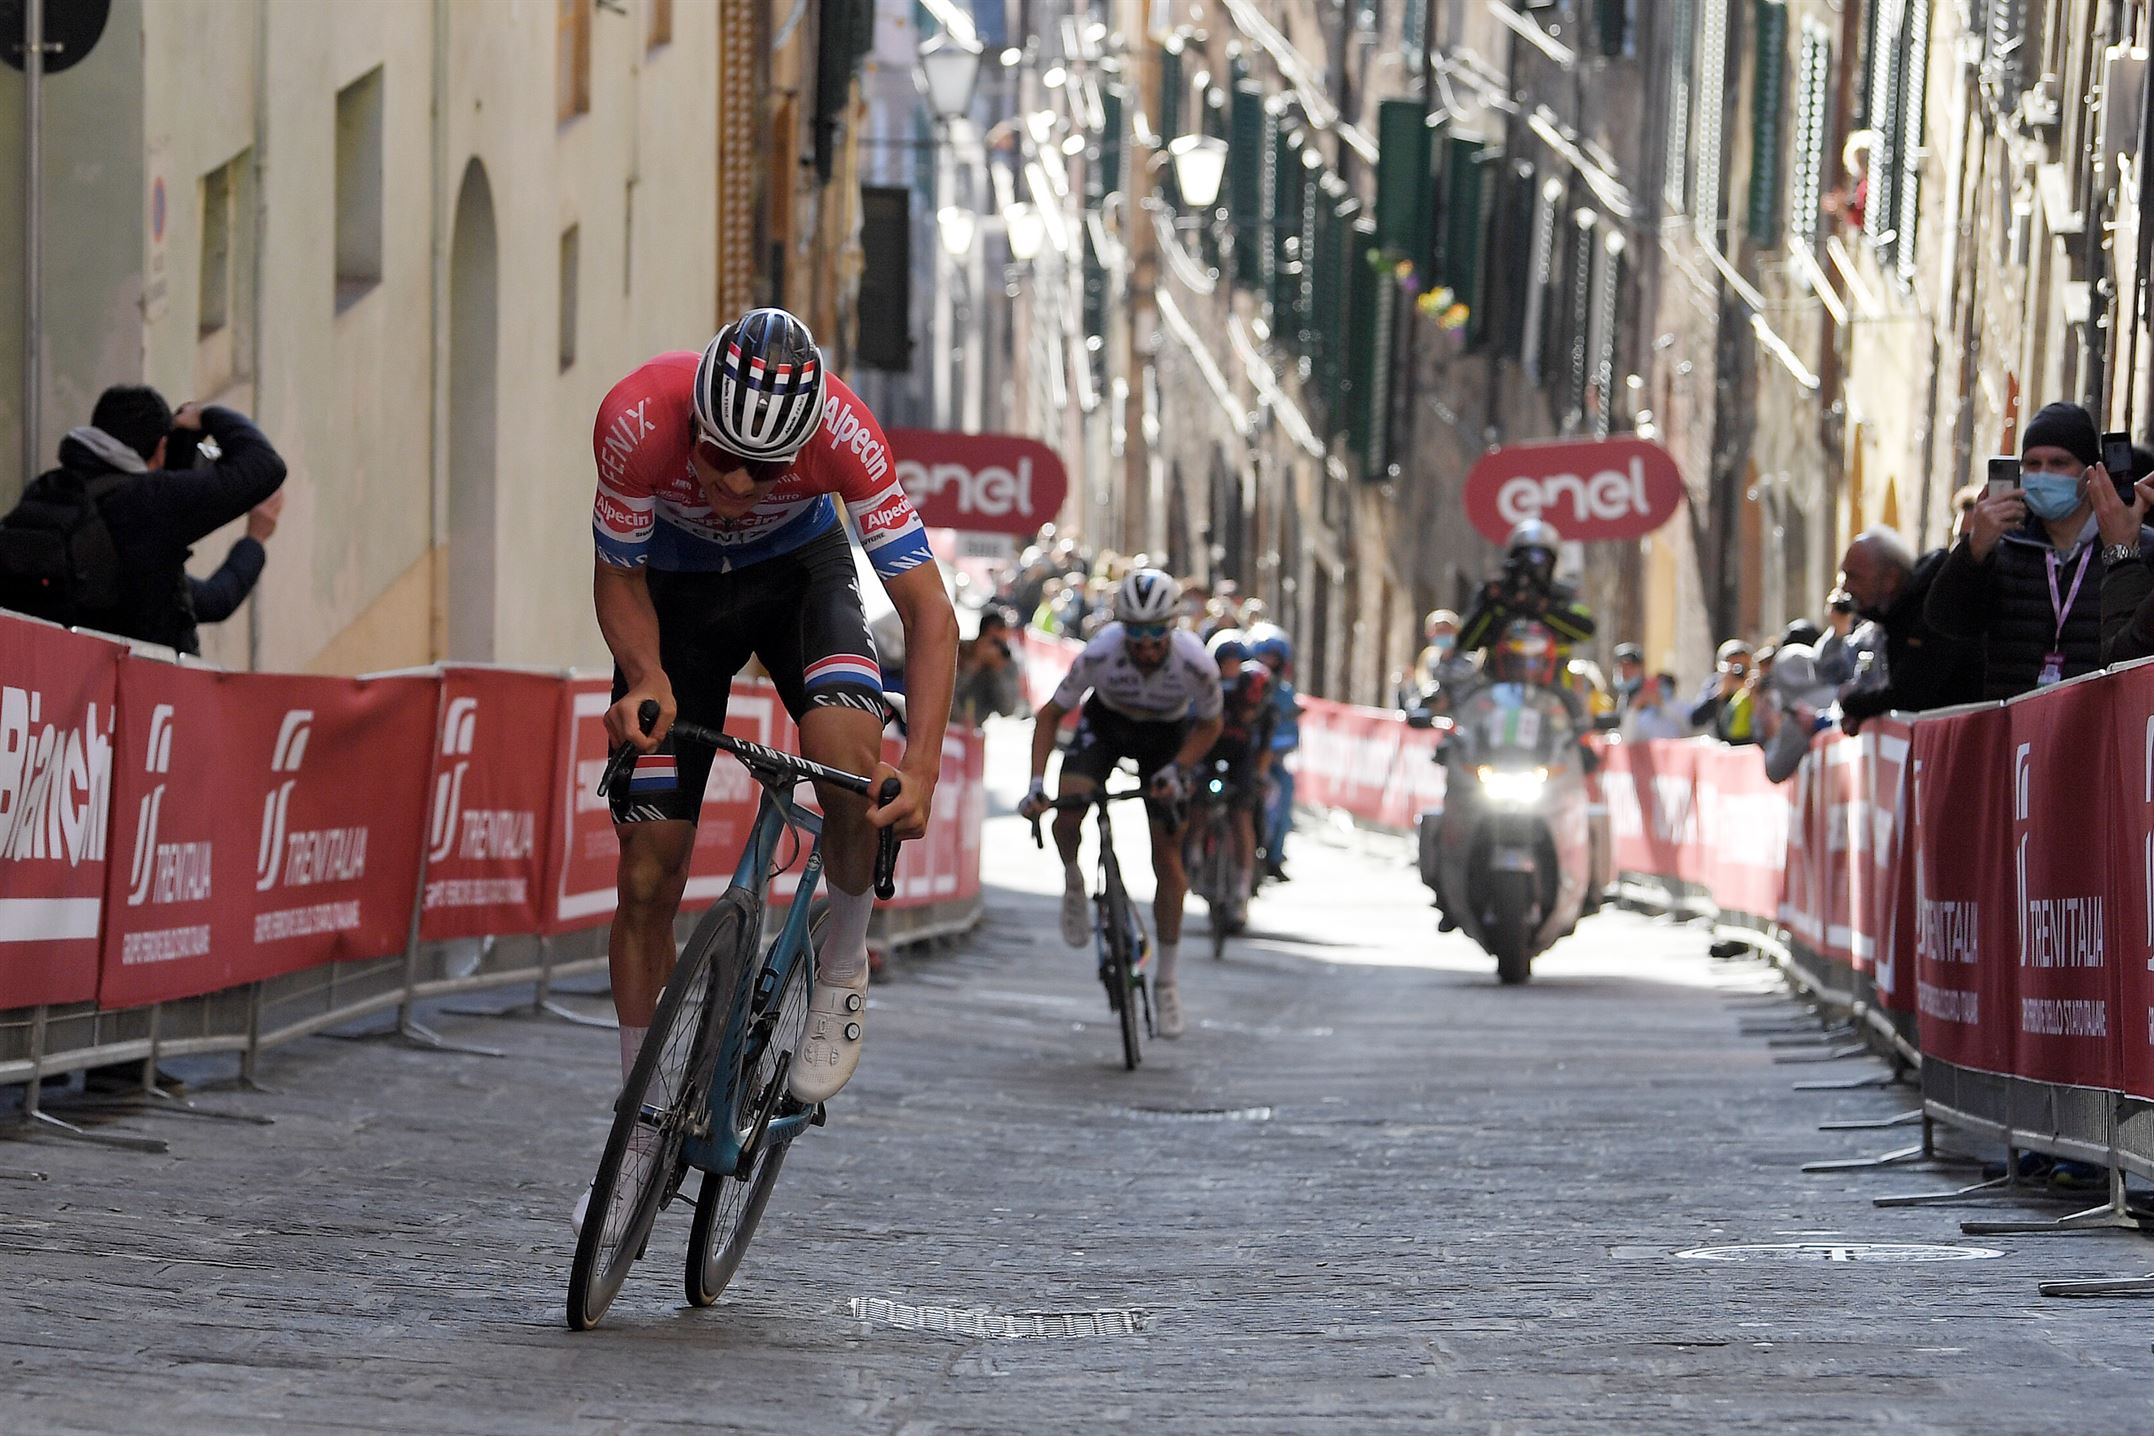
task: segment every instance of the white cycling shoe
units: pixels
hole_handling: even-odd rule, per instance
[[[868,974],[863,970],[857,987],[843,985],[817,977],[810,1003],[804,1037],[789,1072],[789,1092],[798,1101],[811,1104],[825,1102],[842,1090],[857,1069],[863,1041]]]
[[[1089,897],[1081,884],[1066,887],[1062,900],[1060,918],[1061,931],[1066,945],[1075,948],[1081,948],[1087,945],[1092,935],[1092,926]]]
[[[1153,989],[1153,1008],[1157,1033],[1163,1039],[1181,1038],[1185,1029],[1184,1018],[1180,1002],[1177,982],[1155,982]]]

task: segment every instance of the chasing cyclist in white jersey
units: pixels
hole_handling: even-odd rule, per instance
[[[1062,717],[1083,703],[1080,720],[1060,770],[1057,799],[1087,796],[1103,784],[1123,757],[1133,758],[1147,787],[1158,949],[1153,1001],[1161,1037],[1179,1037],[1185,1028],[1175,972],[1187,885],[1178,831],[1196,766],[1223,729],[1220,672],[1197,635],[1177,625],[1181,588],[1169,574],[1142,568],[1125,578],[1116,595],[1113,619],[1087,645],[1054,693],[1036,714],[1030,788],[1018,812],[1029,819],[1048,811],[1043,778]],[[1060,808],[1053,823],[1053,836],[1067,876],[1061,914],[1062,936],[1071,947],[1083,947],[1092,935],[1087,892],[1078,861],[1084,811]]]

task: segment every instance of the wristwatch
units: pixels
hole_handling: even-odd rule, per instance
[[[2105,568],[2126,562],[2142,561],[2143,556],[2139,545],[2135,543],[2109,544],[2102,549],[2101,554]]]

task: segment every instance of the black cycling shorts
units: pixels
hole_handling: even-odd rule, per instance
[[[674,689],[678,719],[716,730],[724,725],[732,681],[752,657],[761,662],[796,724],[812,706],[857,708],[888,719],[876,650],[866,624],[849,539],[841,528],[796,550],[729,573],[649,571],[646,577],[659,622],[661,663]],[[715,751],[701,744],[676,745],[669,735],[656,752],[675,763],[642,759],[629,785],[611,797],[613,821],[697,820]],[[612,689],[615,702],[627,693],[626,678],[616,666]]]
[[[1075,774],[1103,787],[1122,758],[1134,759],[1142,783],[1148,787],[1154,775],[1173,763],[1188,733],[1188,720],[1142,721],[1109,709],[1095,695],[1083,704],[1079,722],[1062,760],[1061,773],[1065,779]],[[1145,804],[1155,820],[1164,821],[1169,815],[1148,797]]]

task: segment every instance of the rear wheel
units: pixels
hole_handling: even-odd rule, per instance
[[[738,1176],[704,1173],[691,1228],[686,1263],[686,1290],[689,1301],[698,1308],[712,1305],[734,1277],[763,1215],[790,1142],[761,1143]],[[810,957],[791,963],[782,990],[771,993],[751,1010],[737,1074],[730,1074],[734,1101],[725,1118],[744,1131],[775,1096],[777,1116],[800,1110],[789,1096],[772,1092],[775,1084],[785,1081],[790,1057],[798,1051],[806,1023]],[[737,944],[738,956],[714,987],[720,995],[714,1027],[722,1029],[724,1016],[748,999],[740,985],[756,980],[765,968],[746,941]],[[827,910],[816,914],[810,926],[811,952],[819,952],[828,922]]]
[[[700,924],[667,980],[641,1049],[615,1103],[615,1118],[595,1176],[570,1275],[567,1316],[572,1329],[587,1330],[599,1323],[643,1248],[658,1211],[678,1187],[682,1145],[689,1127],[701,1120],[709,1088],[709,1039],[711,1030],[714,913]],[[632,1162],[631,1145],[642,1149]]]
[[[1486,928],[1496,961],[1499,982],[1505,985],[1522,985],[1530,979],[1531,945],[1537,885],[1531,873],[1502,872],[1490,874],[1488,879],[1491,891],[1490,918]]]

